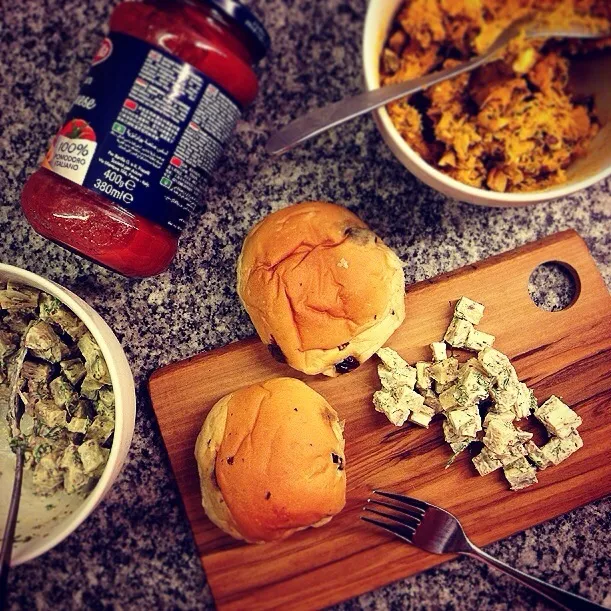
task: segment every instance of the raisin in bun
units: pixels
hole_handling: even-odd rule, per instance
[[[236,538],[258,543],[284,538],[298,530],[327,523],[345,504],[346,480],[344,465],[343,427],[335,411],[324,398],[301,381],[291,378],[277,378],[243,388],[224,397],[215,404],[207,416],[196,442],[195,455],[198,466],[203,507],[211,520],[220,528]]]
[[[350,371],[372,356],[387,340],[404,319],[404,276],[401,261],[358,217],[344,207],[323,202],[305,202],[272,213],[256,225],[246,237],[238,263],[238,293],[259,335],[275,357],[308,374],[322,373],[331,376]]]

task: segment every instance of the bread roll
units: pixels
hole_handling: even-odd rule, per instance
[[[308,374],[322,373],[331,376],[350,371],[369,358],[384,344],[404,319],[404,276],[401,261],[360,219],[344,207],[322,202],[305,202],[275,212],[256,225],[246,237],[238,263],[238,293],[259,335],[275,357]]]
[[[284,538],[298,530],[326,523],[344,507],[346,486],[343,428],[335,411],[324,398],[301,381],[291,378],[277,378],[241,389],[224,397],[215,404],[207,416],[196,442],[195,455],[198,466],[203,506],[210,519],[220,528],[234,537],[251,542],[263,542]]]

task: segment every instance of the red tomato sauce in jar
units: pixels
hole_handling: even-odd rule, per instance
[[[38,233],[84,256],[129,277],[148,277],[166,270],[176,254],[180,232],[201,196],[204,186],[241,111],[255,99],[259,87],[253,67],[265,54],[270,44],[266,30],[247,8],[234,0],[148,0],[118,4],[111,16],[109,37],[104,40],[64,126],[59,130],[40,169],[27,180],[20,202],[28,220]]]

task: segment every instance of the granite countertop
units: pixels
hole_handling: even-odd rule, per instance
[[[270,211],[299,200],[324,199],[348,205],[386,239],[406,263],[407,282],[430,277],[571,226],[584,237],[608,285],[611,281],[611,179],[560,201],[522,209],[481,208],[454,202],[418,182],[393,158],[369,117],[360,118],[279,159],[270,159],[262,150],[269,130],[310,109],[360,89],[360,44],[366,0],[257,0],[252,3],[272,34],[273,50],[261,66],[261,93],[241,124],[209,189],[201,213],[186,229],[176,261],[167,272],[153,279],[128,280],[71,254],[37,235],[28,225],[19,207],[19,193],[77,92],[78,85],[101,38],[113,3],[102,0],[47,0],[43,2],[2,3],[0,15],[0,260],[32,270],[67,286],[97,309],[119,336],[132,365],[138,387],[138,411],[135,436],[127,464],[109,495],[76,534],[42,557],[14,570],[10,577],[10,609],[132,609],[205,609],[213,604],[177,492],[146,391],[146,380],[157,367],[253,334],[253,327],[236,299],[233,270],[242,239],[252,224]],[[548,581],[611,607],[611,499],[604,499],[488,547],[489,553]],[[524,609],[542,605],[538,599],[505,577],[469,559],[460,559],[336,607],[373,609]]]

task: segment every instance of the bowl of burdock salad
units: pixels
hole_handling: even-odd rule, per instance
[[[17,565],[43,554],[71,534],[91,513],[109,491],[125,462],[134,430],[136,405],[134,381],[126,356],[116,336],[95,310],[75,294],[53,282],[31,272],[10,265],[0,264],[0,516],[5,519],[13,485],[16,448],[23,449],[25,458],[22,493],[11,564]]]

